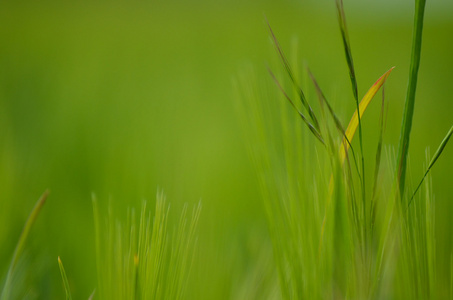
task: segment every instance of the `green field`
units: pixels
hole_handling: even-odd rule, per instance
[[[106,215],[109,206],[116,217],[126,223],[128,207],[134,207],[138,217],[144,199],[153,213],[157,194],[163,191],[169,205],[169,231],[174,230],[186,202],[190,211],[201,200],[202,208],[197,231],[198,240],[185,297],[191,299],[250,299],[281,298],[271,239],[257,169],[247,150],[250,144],[241,117],[245,113],[238,104],[233,82],[251,69],[270,92],[264,101],[282,101],[276,88],[266,70],[267,64],[283,78],[284,72],[270,38],[264,15],[268,19],[287,54],[305,85],[309,86],[309,79],[304,77],[304,63],[310,67],[343,123],[347,124],[355,108],[333,0],[319,5],[301,1],[268,2],[190,3],[179,2],[153,3],[117,1],[110,3],[0,3],[0,278],[3,285],[19,235],[34,204],[47,188],[50,195],[29,236],[14,286],[18,299],[62,299],[65,293],[56,257],[62,257],[73,299],[87,299],[97,286],[95,231],[92,202],[92,193],[99,201],[101,214]],[[409,70],[412,33],[413,2],[404,0],[395,10],[350,4],[344,0],[359,89],[361,96],[389,68],[396,66],[386,84],[387,122],[383,144],[388,153],[397,150]],[[453,10],[449,4],[427,0],[423,45],[410,148],[408,181],[413,187],[420,180],[426,167],[425,151],[428,147],[432,156],[452,124],[453,36]],[[451,218],[453,214],[453,147],[449,144],[431,172],[435,206],[436,261],[439,299],[453,295],[451,272],[453,241]],[[367,167],[372,175],[381,105],[377,101],[371,103],[362,121]],[[305,94],[316,104],[316,91],[310,87]],[[307,131],[295,118],[293,124]]]

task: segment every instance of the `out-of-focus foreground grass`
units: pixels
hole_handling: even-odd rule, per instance
[[[277,61],[263,18],[264,12],[289,54],[296,36],[298,57],[307,61],[329,96],[349,95],[350,89],[333,2],[325,1],[321,6],[303,2],[210,4],[192,3],[118,3],[1,4],[0,21],[0,275],[5,275],[19,233],[34,202],[47,187],[51,190],[51,195],[32,233],[25,259],[32,269],[25,285],[43,298],[62,298],[64,294],[56,258],[60,255],[64,259],[67,276],[75,298],[86,298],[96,286],[94,230],[91,202],[92,191],[106,203],[110,200],[117,214],[125,217],[124,208],[130,206],[139,207],[143,198],[153,202],[157,190],[162,187],[176,217],[184,202],[195,203],[201,198],[203,205],[199,229],[199,244],[189,294],[193,298],[214,299],[245,296],[248,286],[268,279],[256,279],[257,262],[264,257],[272,271],[271,255],[264,250],[270,248],[265,219],[253,170],[246,152],[235,110],[231,80],[246,65],[252,64],[261,75],[266,76],[265,63]],[[350,6],[349,25],[359,85],[366,88],[390,66],[397,66],[385,88],[390,110],[384,143],[396,149],[407,83],[412,21],[412,1],[406,1],[395,11]],[[425,147],[434,151],[451,125],[453,65],[453,19],[432,9],[428,0],[422,57],[410,152],[414,165],[407,180],[415,182],[422,176]],[[452,150],[447,149],[442,160],[433,170],[433,187],[436,195],[437,229],[440,247],[453,242],[445,229],[453,213]],[[377,134],[378,104],[373,104],[363,120],[365,148],[374,149]],[[347,120],[355,108],[351,96],[350,103],[336,105],[343,120]]]

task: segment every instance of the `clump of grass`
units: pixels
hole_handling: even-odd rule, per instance
[[[242,74],[236,83],[240,108],[245,127],[249,129],[247,138],[252,156],[258,170],[278,274],[281,295],[282,299],[335,298],[370,299],[379,298],[442,299],[443,292],[437,292],[436,287],[449,283],[447,279],[440,278],[436,263],[436,243],[434,227],[434,199],[429,178],[426,183],[422,202],[406,202],[404,192],[407,152],[420,56],[424,1],[417,1],[410,78],[399,151],[396,160],[390,149],[383,152],[385,117],[384,108],[385,104],[384,85],[393,68],[384,73],[371,87],[360,101],[342,0],[336,0],[337,13],[356,109],[346,129],[311,72],[307,72],[315,88],[321,114],[317,115],[306,92],[307,87],[300,85],[291,64],[296,65],[297,61],[290,63],[269,24],[270,35],[293,91],[286,89],[281,75],[268,69],[271,79],[278,87],[274,90],[269,89],[267,82],[259,81],[253,71]],[[373,190],[367,192],[365,188],[366,173],[362,138],[363,114],[374,97],[382,88],[382,101],[374,171]],[[445,147],[452,133],[451,129],[430,162],[414,196]],[[352,142],[358,129],[360,153],[358,160]],[[301,124],[308,127],[308,136],[301,128]],[[396,176],[390,171],[399,168]],[[293,93],[300,101],[293,101]]]
[[[111,205],[106,217],[100,212],[98,202],[93,195],[93,204],[96,238],[96,251],[98,275],[98,288],[88,297],[92,300],[96,292],[101,299],[180,299],[184,297],[197,243],[197,226],[201,211],[201,202],[189,213],[187,204],[184,207],[177,225],[174,229],[168,222],[170,208],[165,199],[164,193],[158,193],[153,217],[145,201],[143,205],[138,224],[137,224],[134,210],[128,210],[126,225],[119,221],[113,214]],[[12,299],[15,289],[13,280],[21,255],[24,250],[29,233],[39,214],[50,192],[46,191],[37,202],[25,224],[14,252],[1,294],[1,300],[7,300]],[[64,287],[66,299],[72,299],[69,283],[62,261],[58,256],[58,263]]]
[[[196,230],[201,208],[200,203],[189,216],[187,204],[183,209],[178,226],[174,229],[169,227],[168,219],[169,207],[162,192],[157,194],[154,217],[144,202],[137,225],[135,211],[132,209],[128,211],[126,225],[114,217],[111,206],[109,209],[107,218],[102,218],[99,210],[98,201],[93,196],[93,207],[95,222],[97,267],[98,271],[98,283],[97,294],[103,299],[183,299],[193,259],[197,239]]]

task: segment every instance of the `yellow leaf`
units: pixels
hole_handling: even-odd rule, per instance
[[[385,82],[390,74],[394,67],[392,67],[378,79],[368,91],[362,99],[359,105],[360,114],[360,118],[362,118],[364,112],[373,98]],[[358,114],[357,109],[353,115],[347,128],[345,132],[345,136],[343,139],[343,145],[340,149],[340,160],[342,165],[346,157],[346,153],[349,149],[350,145],[347,141],[348,139],[351,143],[359,123],[358,120]]]
[[[350,145],[347,141],[352,142],[352,140],[359,124],[358,119],[358,114],[357,109],[353,115],[347,128],[345,132],[345,137],[343,137],[343,142],[340,148],[340,161],[342,166],[346,157],[346,153],[349,149]],[[359,106],[360,114],[360,118],[362,118],[363,114],[371,101],[376,94],[385,82],[390,74],[394,67],[392,67],[379,78],[367,92],[360,102]],[[332,198],[334,189],[334,179],[332,174],[330,178],[328,189],[328,193],[327,206],[331,205],[330,204],[330,199]],[[321,252],[321,250],[327,214],[327,210],[326,210],[323,221],[321,231],[321,237],[319,246],[318,251],[318,259]]]

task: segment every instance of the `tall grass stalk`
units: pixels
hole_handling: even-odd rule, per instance
[[[403,199],[405,187],[405,181],[407,165],[407,161],[412,123],[414,111],[417,82],[421,55],[423,26],[424,14],[426,0],[415,0],[415,9],[414,24],[412,46],[408,87],[403,116],[398,151],[398,155],[397,182],[401,198]]]
[[[360,112],[359,107],[359,101],[357,80],[355,72],[352,54],[350,43],[349,34],[347,28],[345,13],[343,4],[343,0],[336,0],[337,13],[338,17],[339,25],[342,38],[346,61],[348,66],[350,78],[352,89],[357,111]],[[359,139],[361,162],[361,167],[362,197],[364,202],[366,197],[365,184],[365,162],[363,148],[363,142],[362,127],[361,116],[359,112],[358,117]]]

